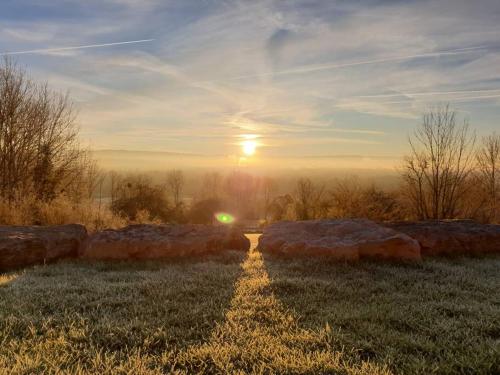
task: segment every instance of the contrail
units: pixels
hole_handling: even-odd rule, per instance
[[[500,98],[500,94],[494,94],[490,95],[473,96],[454,98],[446,99],[446,102],[465,102],[478,100],[487,99]],[[376,103],[385,104],[410,104],[413,102],[406,100],[404,101],[390,101],[378,102]],[[425,100],[419,100],[419,102],[425,102]],[[358,102],[361,103],[363,102]]]
[[[329,70],[350,67],[375,64],[400,61],[409,60],[420,58],[438,57],[441,56],[465,54],[487,49],[487,46],[476,46],[474,47],[470,47],[458,49],[433,52],[384,58],[360,61],[338,64],[330,64],[306,66],[300,68],[260,74],[241,76],[232,78],[231,80],[239,80],[247,78],[252,78],[266,76],[272,76],[294,74],[302,74],[325,70]]]
[[[63,51],[74,50],[106,47],[122,45],[131,44],[144,43],[153,41],[156,39],[145,39],[141,40],[137,40],[118,42],[98,44],[87,45],[77,46],[61,47],[42,49],[28,50],[22,51],[4,52],[0,52],[0,56],[20,55],[27,54],[37,54]]]
[[[450,91],[423,92],[403,93],[405,92],[390,94],[386,94],[366,95],[356,96],[356,98],[385,98],[405,96],[413,97],[414,96],[422,96],[445,95],[455,95],[480,93],[484,93],[499,92],[500,89],[486,89],[482,90],[472,90]]]

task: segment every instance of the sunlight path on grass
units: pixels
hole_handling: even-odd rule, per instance
[[[214,329],[208,342],[197,346],[193,346],[180,353],[175,369],[188,372],[231,373],[294,373],[383,374],[389,374],[388,370],[377,367],[373,364],[365,363],[356,365],[345,362],[341,352],[332,350],[328,343],[329,330],[313,331],[300,328],[294,315],[287,311],[275,297],[270,288],[271,284],[269,276],[265,268],[261,253],[252,249],[242,264],[243,273],[236,283],[235,293],[225,317],[225,321]]]
[[[6,285],[17,278],[20,275],[12,273],[10,274],[0,274],[0,287]]]

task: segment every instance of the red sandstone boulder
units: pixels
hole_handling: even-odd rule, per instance
[[[420,247],[417,241],[407,235],[377,224],[369,220],[361,219],[349,219],[347,220],[324,220],[289,222],[278,222],[267,227],[259,240],[258,248],[262,251],[287,255],[327,255],[337,259],[346,260],[356,260],[367,257],[374,258],[385,258],[407,260],[420,260]]]
[[[418,241],[423,255],[461,254],[500,253],[500,225],[482,224],[469,220],[452,220],[450,221],[433,221],[411,222],[396,222],[385,224],[389,227],[406,234]]]
[[[196,255],[216,252],[228,249],[248,251],[250,246],[250,242],[241,231],[234,228],[223,226],[187,225],[133,225],[117,230],[107,230],[93,234],[90,238],[87,245],[80,254],[82,258],[91,259],[117,260],[136,259],[152,259],[172,257]]]
[[[64,258],[72,258],[77,257],[81,246],[83,245],[87,236],[87,232],[84,226],[76,224],[71,225],[49,226],[0,226],[0,271],[15,268],[53,261]]]

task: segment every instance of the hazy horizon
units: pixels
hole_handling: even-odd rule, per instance
[[[331,155],[313,156],[308,155],[283,157],[267,157],[263,155],[253,155],[249,157],[236,154],[230,155],[206,155],[202,154],[136,150],[92,150],[92,154],[100,167],[106,170],[131,171],[141,172],[158,170],[189,169],[223,171],[238,169],[252,173],[264,175],[281,171],[285,174],[309,170],[313,171],[324,170],[341,173],[346,172],[363,175],[384,174],[394,174],[401,163],[401,159],[396,156]]]

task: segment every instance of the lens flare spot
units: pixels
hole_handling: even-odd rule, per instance
[[[216,218],[218,222],[225,224],[230,224],[234,222],[235,220],[235,218],[231,215],[227,213],[220,212],[220,213],[215,214],[215,218]]]

